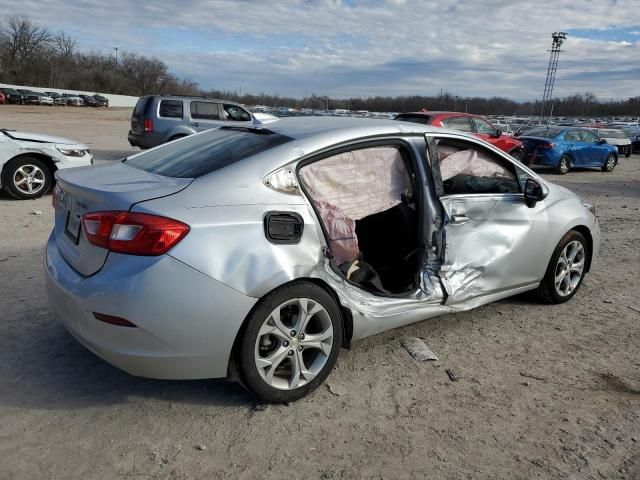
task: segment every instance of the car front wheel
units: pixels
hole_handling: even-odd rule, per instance
[[[605,162],[602,167],[602,171],[605,172],[612,172],[617,164],[617,160],[614,154],[609,154],[606,159]]]
[[[524,156],[522,152],[518,150],[516,150],[510,153],[510,155],[518,161],[518,162],[523,163],[524,159]]]
[[[585,274],[588,257],[587,243],[583,235],[575,230],[571,230],[561,239],[554,252],[549,263],[545,276],[538,289],[539,295],[549,303],[563,303],[571,299],[576,293],[581,285]]]
[[[32,199],[37,198],[47,193],[51,188],[53,181],[53,176],[51,171],[45,162],[37,158],[27,157],[20,157],[11,161],[4,167],[3,172],[2,185],[9,194],[15,198],[20,199]]]
[[[309,282],[300,281],[289,284],[275,290],[263,298],[250,314],[241,335],[236,352],[236,366],[243,386],[259,398],[271,402],[282,403],[294,401],[306,395],[318,387],[327,377],[336,363],[342,341],[342,322],[339,307],[329,293],[319,286]]]

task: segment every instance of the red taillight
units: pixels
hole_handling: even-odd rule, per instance
[[[539,145],[538,144],[538,148],[547,149],[551,149],[555,148],[555,144],[551,143],[543,143]]]
[[[144,131],[148,133],[154,132],[153,131],[153,120],[151,119],[145,119],[144,122]]]
[[[94,245],[119,253],[154,256],[164,254],[179,242],[190,230],[189,226],[179,221],[164,217],[148,214],[117,211],[86,213],[82,218],[82,223],[87,239]]]

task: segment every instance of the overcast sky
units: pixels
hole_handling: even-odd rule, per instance
[[[24,14],[54,30],[63,30],[76,38],[82,50],[97,49],[109,54],[116,45],[120,50],[155,56],[165,61],[176,75],[196,80],[201,87],[296,96],[314,93],[336,97],[386,95],[436,94],[441,88],[455,95],[504,96],[520,100],[542,97],[552,32],[560,30],[570,33],[561,54],[554,94],[560,96],[589,90],[604,100],[640,95],[640,0],[511,0],[507,1],[457,0],[188,0],[138,1],[116,0],[20,0],[0,0],[0,12]]]

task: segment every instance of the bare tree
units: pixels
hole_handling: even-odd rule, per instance
[[[15,81],[21,80],[23,76],[31,77],[28,74],[29,66],[34,64],[42,54],[45,51],[49,48],[52,37],[48,29],[40,26],[31,21],[28,17],[15,15],[8,16],[0,29],[0,43],[2,50],[2,60],[3,68],[8,71]]]

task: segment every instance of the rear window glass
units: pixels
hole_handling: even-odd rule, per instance
[[[264,129],[256,130],[228,127],[223,127],[187,137],[179,141],[168,143],[125,161],[127,165],[152,173],[164,176],[178,178],[196,178],[220,169],[254,155],[283,144],[293,139]]]
[[[534,128],[530,130],[526,131],[525,136],[532,136],[544,138],[553,138],[557,136],[561,131],[560,129],[543,127],[544,128]]]
[[[193,101],[190,105],[191,117],[195,119],[220,120],[219,112],[219,108],[217,103],[197,101]]]
[[[139,117],[143,115],[147,103],[150,99],[150,97],[144,96],[139,98],[134,109],[133,116],[135,117]],[[62,94],[68,96],[73,96],[73,94]]]
[[[159,108],[159,117],[178,118],[183,118],[183,100],[161,100]]]
[[[402,114],[395,117],[395,120],[408,122],[428,125],[431,117],[428,115],[403,114]]]

